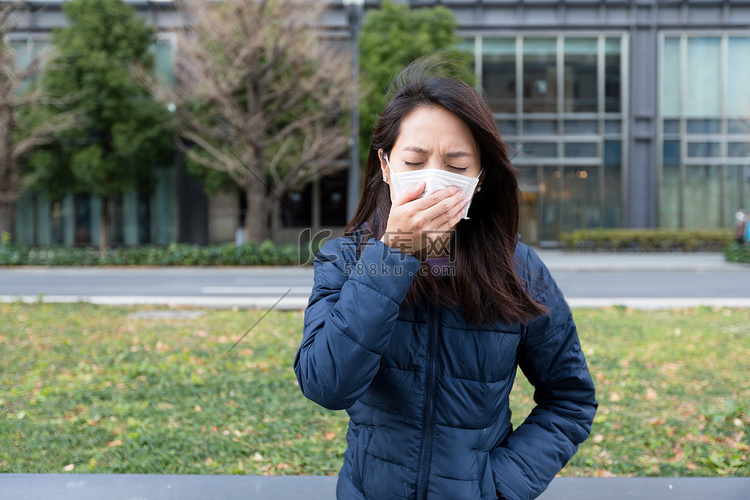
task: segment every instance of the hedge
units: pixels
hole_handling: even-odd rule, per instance
[[[750,264],[750,244],[740,244],[734,243],[727,246],[724,250],[725,259],[729,262],[736,262],[741,263]]]
[[[261,266],[310,265],[318,248],[290,245],[279,245],[267,240],[262,243],[249,243],[238,246],[232,244],[201,246],[186,244],[174,244],[167,246],[124,247],[111,249],[102,256],[97,248],[55,247],[36,248],[12,245],[7,240],[0,243],[0,266],[36,265],[41,266],[127,266],[131,265],[152,266]],[[683,231],[658,229],[640,230],[607,229],[603,230],[583,230],[562,234],[560,239],[565,249],[575,251],[654,252],[677,252],[724,251],[727,261],[750,263],[750,245],[739,245],[734,243],[731,231],[723,230]]]
[[[311,264],[317,250],[289,244],[279,245],[267,240],[262,243],[249,243],[238,246],[232,244],[201,246],[186,244],[174,244],[167,246],[122,247],[110,249],[102,256],[97,248],[55,247],[35,248],[5,244],[0,246],[0,265],[7,266],[26,265],[49,266],[128,266],[132,265],[155,266],[236,266],[299,265]]]
[[[562,234],[560,239],[565,249],[577,251],[654,252],[720,252],[733,242],[733,234],[731,230],[724,229],[708,230],[641,229],[599,229],[595,230],[581,230]]]

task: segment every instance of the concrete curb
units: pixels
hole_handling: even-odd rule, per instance
[[[196,296],[175,297],[165,296],[95,296],[51,295],[34,296],[28,295],[1,295],[0,303],[8,303],[21,301],[25,303],[88,303],[98,305],[118,305],[129,306],[148,305],[174,307],[187,307],[229,309],[233,308],[254,309],[304,310],[308,306],[309,297],[284,297],[275,307],[279,297],[257,297],[235,296],[214,297]],[[656,297],[646,298],[626,297],[604,298],[583,298],[567,298],[568,305],[573,309],[588,308],[603,308],[619,306],[643,310],[674,309],[694,308],[703,306],[710,307],[750,308],[750,298],[726,297],[722,298],[708,297],[704,298],[686,297]]]
[[[92,474],[0,474],[0,488],[4,500],[145,500],[329,500],[335,499],[336,477],[320,476],[207,476],[173,475]],[[750,489],[750,478],[555,478],[539,500],[702,500],[714,498],[725,500],[747,500]]]

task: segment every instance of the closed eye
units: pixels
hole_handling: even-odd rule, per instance
[[[449,164],[449,168],[456,170],[456,171],[465,172],[468,170],[468,167],[465,167],[463,168],[451,166]]]
[[[404,161],[405,165],[411,167],[417,167],[423,164],[421,163],[412,163]]]

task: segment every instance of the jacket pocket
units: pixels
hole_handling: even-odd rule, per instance
[[[365,464],[367,455],[367,451],[372,437],[372,427],[366,426],[359,426],[357,432],[356,439],[353,445],[354,447],[352,455],[351,470],[352,483],[359,492],[364,492],[364,486]]]
[[[494,477],[491,467],[490,456],[489,451],[478,451],[479,483],[479,487],[482,500],[495,500],[498,498],[495,486]]]

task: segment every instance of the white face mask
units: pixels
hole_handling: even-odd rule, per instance
[[[449,186],[455,186],[460,190],[464,192],[468,201],[463,214],[463,219],[469,219],[468,212],[474,192],[483,169],[482,169],[477,177],[469,177],[433,168],[425,168],[418,170],[395,173],[393,172],[389,162],[388,156],[384,155],[386,162],[391,174],[391,179],[394,191],[395,198],[397,198],[404,192],[421,181],[425,181],[425,188],[417,199],[435,192]]]

